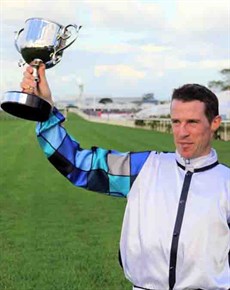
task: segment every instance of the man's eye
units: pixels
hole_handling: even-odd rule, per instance
[[[172,124],[179,124],[179,120],[171,120]]]

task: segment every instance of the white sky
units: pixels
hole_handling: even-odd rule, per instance
[[[19,85],[22,75],[22,69],[18,67],[18,61],[21,57],[14,46],[14,32],[24,27],[26,18],[39,17],[52,20],[64,25],[73,24],[82,25],[78,40],[69,48],[64,51],[61,63],[46,71],[55,99],[68,99],[79,94],[78,82],[84,83],[84,94],[91,95],[116,97],[123,96],[138,97],[145,93],[154,92],[157,99],[169,99],[173,89],[185,83],[199,83],[205,85],[212,80],[217,80],[221,77],[219,73],[221,69],[230,67],[230,1],[224,0],[144,0],[103,1],[91,0],[87,1],[55,0],[51,1],[43,0],[1,0],[1,42],[0,47],[1,89],[1,97],[6,90],[19,90]]]

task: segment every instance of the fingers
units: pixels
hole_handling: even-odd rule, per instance
[[[36,90],[34,87],[30,86],[26,87],[28,88],[22,88],[22,92],[25,93],[29,94],[33,94],[37,95]]]
[[[30,69],[26,69],[25,73],[24,71],[24,76],[21,83],[20,84],[21,87],[23,92],[29,93],[33,93],[37,85],[36,80],[35,82],[34,76],[30,73],[32,72],[33,74],[33,70],[31,67]]]
[[[28,94],[34,94],[45,99],[49,102],[52,103],[51,91],[50,91],[48,83],[46,78],[45,71],[45,66],[43,63],[39,65],[37,72],[38,78],[39,76],[39,81],[35,81],[35,78],[33,74],[34,73],[34,69],[32,66],[28,66],[24,72],[22,81],[20,84],[22,91]]]
[[[38,69],[38,73],[41,78],[45,77],[45,68],[46,68],[44,63],[41,63]]]
[[[20,84],[21,87],[23,92],[30,93],[34,93],[35,90],[37,86],[37,81],[36,83],[35,78],[33,74],[34,70],[34,68],[30,66],[28,66],[24,72],[23,74],[23,78],[21,83]]]
[[[36,83],[32,81],[25,80],[23,79],[20,85],[22,89],[23,92],[29,93],[33,93],[36,88]]]

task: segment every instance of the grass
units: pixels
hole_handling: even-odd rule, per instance
[[[97,194],[74,187],[47,162],[37,143],[34,131],[35,123],[27,121],[10,119],[0,120],[0,130],[1,134],[0,145],[1,158],[0,177],[0,290],[96,290],[125,290],[131,289],[130,283],[126,281],[117,260],[117,255],[123,214],[125,207],[125,200]],[[124,151],[135,151],[152,149],[170,151],[174,149],[171,135],[139,129],[127,128],[87,122],[76,116],[70,114],[65,126],[73,136],[77,136],[83,147],[89,148],[93,145]],[[220,161],[230,165],[229,142],[215,141],[214,146],[218,152]]]

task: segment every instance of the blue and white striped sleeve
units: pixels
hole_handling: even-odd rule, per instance
[[[77,141],[70,135],[67,132],[61,124],[65,119],[61,113],[54,107],[50,117],[46,122],[37,123],[36,132],[40,146],[49,160],[56,169],[75,185],[90,190],[104,193],[109,195],[126,197],[134,181],[148,157],[151,151],[137,152],[129,152],[123,153],[113,150],[109,150],[96,147],[92,147],[91,149],[82,149]]]

